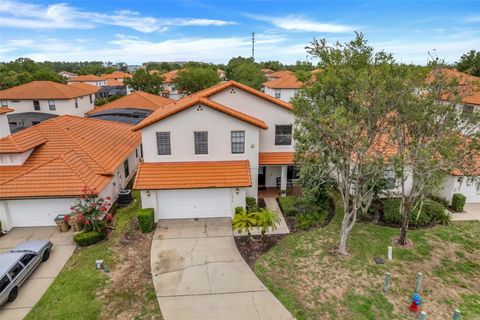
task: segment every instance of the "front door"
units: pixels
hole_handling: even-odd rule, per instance
[[[266,170],[265,166],[261,166],[259,167],[258,176],[258,186],[265,186],[265,176]]]

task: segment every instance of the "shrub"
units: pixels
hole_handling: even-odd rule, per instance
[[[274,230],[276,230],[279,223],[280,223],[280,219],[278,213],[264,208],[257,212],[256,219],[257,221],[256,226],[260,228],[261,233],[262,237],[269,229]]]
[[[462,212],[464,208],[464,206],[466,202],[466,198],[463,194],[459,193],[454,193],[452,199],[452,209],[457,212]]]
[[[152,231],[154,226],[154,209],[152,208],[147,208],[145,209],[140,209],[137,213],[137,217],[141,231],[144,233],[147,233]]]
[[[320,212],[313,212],[300,214],[297,216],[297,220],[296,224],[297,228],[301,229],[302,230],[307,230],[317,226],[325,223],[327,217],[327,213],[324,211]]]
[[[282,211],[285,215],[290,216],[296,215],[298,213],[296,209],[295,208],[295,202],[296,198],[292,196],[288,196],[284,197],[280,197],[279,199],[279,203]]]
[[[383,220],[385,223],[398,225],[402,223],[402,215],[400,211],[400,206],[401,200],[397,198],[394,198],[390,199],[385,199],[383,205]]]
[[[238,233],[242,233],[245,231],[250,238],[251,236],[251,229],[257,225],[257,213],[255,212],[246,212],[244,209],[240,212],[235,214],[232,220],[232,226],[234,230],[240,232]]]
[[[246,201],[247,211],[250,212],[257,212],[259,208],[258,209],[257,200],[253,197],[246,197]]]
[[[244,212],[245,209],[242,207],[236,207],[235,210],[235,214],[241,213]]]
[[[96,243],[106,238],[106,232],[99,232],[95,231],[91,230],[93,231],[83,231],[73,236],[74,241],[80,246],[88,246]]]

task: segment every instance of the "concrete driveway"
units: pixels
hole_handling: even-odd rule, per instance
[[[157,225],[151,250],[151,265],[154,285],[163,317],[167,320],[217,320],[223,319],[235,320],[270,319],[275,320],[294,319],[288,311],[259,280],[245,262],[239,253],[234,242],[230,218],[215,218],[213,219],[191,219],[163,220]]]
[[[465,221],[476,220],[480,221],[480,203],[469,203],[464,205],[464,212],[458,213],[451,213],[451,217],[452,221]]]
[[[72,232],[60,233],[56,227],[30,227],[28,228],[14,228],[5,236],[0,239],[0,252],[6,252],[11,248],[22,242],[29,240],[44,240],[49,239],[53,244],[49,260],[43,263],[32,273],[28,279],[19,289],[19,293],[17,298],[14,302],[5,304],[0,310],[0,319],[5,319],[14,320],[21,319],[25,316],[41,297],[62,269],[74,250],[75,246],[72,237]]]

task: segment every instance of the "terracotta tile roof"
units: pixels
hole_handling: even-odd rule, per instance
[[[88,82],[99,81],[103,80],[102,78],[92,74],[88,75],[81,75],[77,77],[72,78],[65,80],[68,82]]]
[[[94,94],[100,90],[101,88],[101,87],[80,82],[75,82],[71,84],[68,84],[72,87],[85,90],[92,94]]]
[[[448,79],[455,79],[458,83],[460,93],[462,102],[468,104],[480,105],[480,77],[473,76],[459,71],[454,69],[442,68],[444,69],[440,69],[440,73]],[[432,72],[427,79],[431,80],[433,77]],[[447,93],[445,96],[445,100],[447,100],[449,95]]]
[[[294,152],[260,152],[259,155],[259,164],[262,165],[292,165],[295,163],[294,160]]]
[[[160,96],[140,91],[136,91],[128,95],[122,97],[104,105],[96,108],[90,111],[86,112],[86,114],[94,114],[106,110],[130,108],[135,109],[141,109],[154,111],[175,101],[161,96]]]
[[[178,70],[174,70],[167,72],[161,75],[164,77],[164,83],[168,83],[172,82],[173,79],[177,76]]]
[[[71,99],[90,94],[89,91],[60,83],[49,81],[32,81],[24,84],[0,91],[0,99],[9,99],[24,100],[37,99],[41,100],[56,99]]]
[[[45,137],[37,131],[28,129],[28,133],[23,135],[10,135],[1,139],[0,140],[0,154],[11,153],[22,153],[33,148],[43,144],[47,141]]]
[[[0,114],[5,114],[11,112],[12,112],[15,110],[10,108],[4,107],[0,107]]]
[[[147,190],[181,189],[210,188],[243,187],[249,187],[252,185],[248,160],[240,161],[217,161],[175,162],[141,163],[139,167],[134,185],[134,189]]]
[[[118,80],[114,79],[106,79],[106,86],[124,86],[126,85],[122,82]]]
[[[130,125],[108,121],[64,115],[46,121],[0,140],[0,148],[10,147],[13,140],[17,145],[20,141],[41,140],[22,166],[0,166],[0,198],[33,197],[51,197],[68,196],[73,197],[82,194],[82,188],[87,185],[99,192],[110,182],[114,171],[141,142],[141,135],[137,132],[132,132]]]
[[[232,80],[230,80],[216,85],[198,92],[194,94],[187,96],[168,105],[164,106],[164,108],[156,111],[133,128],[133,130],[139,130],[169,116],[193,106],[198,103],[202,103],[215,109],[260,127],[266,129],[267,125],[261,120],[227,107],[208,99],[209,97],[226,89],[232,87],[236,87],[270,102],[289,110],[293,109],[291,104],[275,98],[260,91]]]
[[[276,71],[270,74],[269,76],[273,78],[279,78],[285,76],[291,75],[294,72],[287,70],[283,70],[279,71]]]
[[[132,76],[131,74],[120,71],[115,71],[109,74],[106,74],[102,75],[102,79],[108,80],[109,79],[120,79],[131,78]]]
[[[267,68],[264,68],[260,70],[265,74],[270,76],[272,74],[276,72],[272,70]]]
[[[263,86],[270,88],[277,89],[298,89],[302,86],[301,82],[297,80],[297,78],[293,72],[289,71],[280,71],[274,74],[281,75],[279,76],[275,76],[275,79],[263,83]]]

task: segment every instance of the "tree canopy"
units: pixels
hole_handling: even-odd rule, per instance
[[[183,93],[190,94],[194,93],[212,86],[218,83],[220,79],[218,75],[217,70],[211,67],[201,67],[193,66],[182,69],[178,72],[176,77],[172,80],[173,84],[178,91]]]
[[[254,88],[259,89],[263,86],[262,85],[267,79],[263,72],[258,64],[256,64],[252,58],[237,57],[231,59],[228,63],[226,67],[226,77],[229,79],[234,80]]]
[[[467,53],[462,55],[460,59],[461,60],[457,62],[456,66],[458,70],[475,76],[480,77],[480,51],[479,51],[472,50]]]
[[[154,94],[159,94],[162,88],[162,84],[164,79],[162,75],[155,73],[151,74],[146,70],[142,68],[138,70],[133,74],[132,78],[125,79],[125,84],[132,87],[135,91],[142,91]]]

